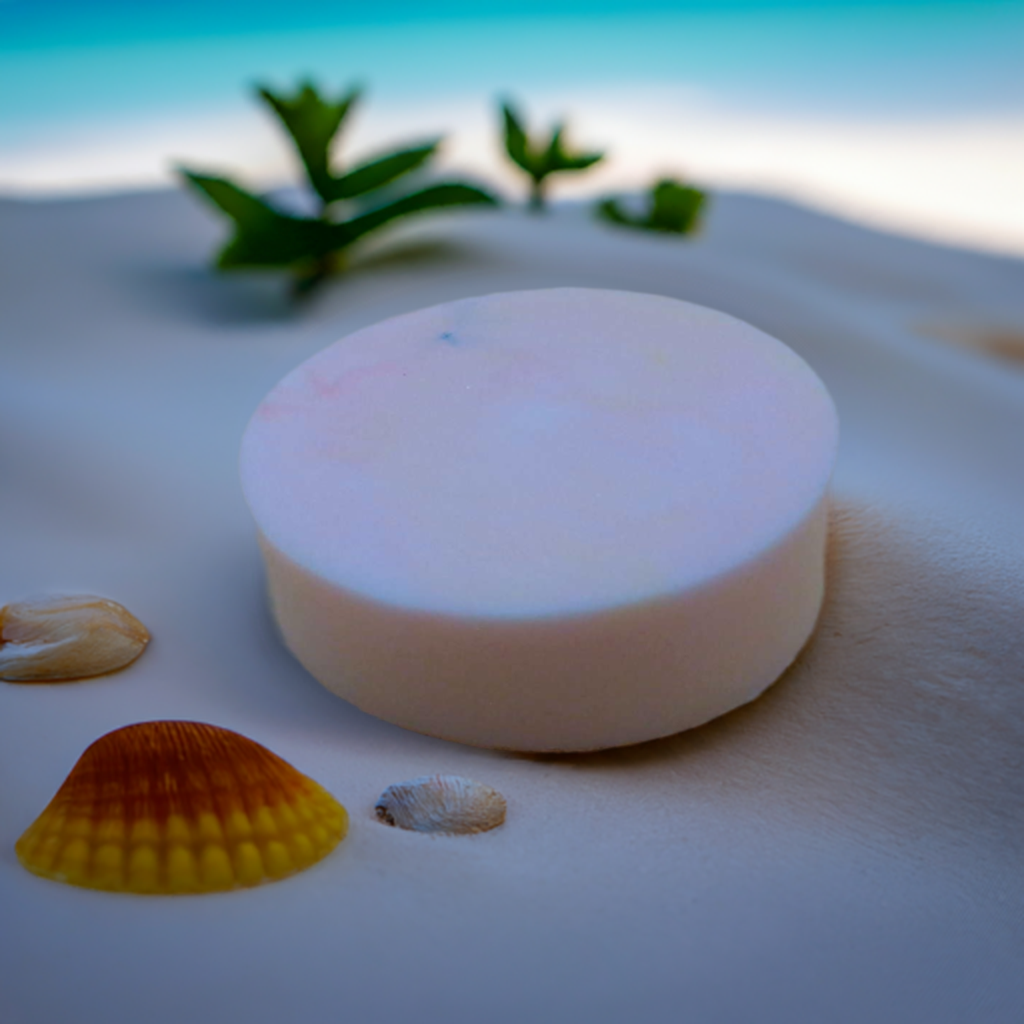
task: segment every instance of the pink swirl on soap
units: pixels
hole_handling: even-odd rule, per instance
[[[282,420],[294,415],[300,411],[300,407],[292,402],[278,401],[268,398],[257,407],[254,418],[261,421],[274,422]]]
[[[391,361],[356,367],[337,375],[330,375],[314,367],[307,368],[303,374],[301,381],[287,382],[280,385],[259,405],[255,413],[255,418],[262,421],[275,422],[309,411],[311,404],[332,404],[344,399],[365,393],[374,382],[394,380],[408,376],[408,367],[402,363]]]
[[[346,397],[364,390],[368,384],[408,376],[408,368],[406,364],[394,361],[387,361],[353,368],[335,376],[329,376],[315,367],[309,368],[306,372],[303,383],[308,393],[318,400],[331,401]]]

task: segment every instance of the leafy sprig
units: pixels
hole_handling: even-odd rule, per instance
[[[452,206],[497,204],[497,199],[479,188],[460,182],[437,183],[392,199],[389,186],[427,163],[436,152],[440,138],[412,148],[400,149],[340,172],[332,165],[330,151],[360,93],[354,88],[334,102],[324,98],[312,83],[305,82],[290,96],[259,87],[258,95],[277,116],[298,152],[318,208],[314,216],[299,216],[286,211],[228,179],[180,167],[184,181],[211,202],[233,222],[234,233],[216,257],[216,267],[226,270],[241,268],[285,268],[293,272],[297,291],[305,291],[343,267],[343,252],[356,241],[400,218]]]
[[[703,191],[673,179],[662,179],[653,186],[649,193],[646,213],[639,216],[625,211],[616,198],[608,198],[598,204],[597,213],[599,217],[613,223],[639,229],[682,235],[691,234],[698,229],[707,204],[707,195]]]
[[[603,159],[604,153],[573,153],[566,149],[563,139],[564,125],[558,124],[552,130],[549,140],[545,143],[529,136],[521,120],[509,103],[502,105],[505,147],[509,158],[528,175],[531,181],[529,205],[532,210],[541,211],[545,208],[548,176],[556,173],[584,171]]]

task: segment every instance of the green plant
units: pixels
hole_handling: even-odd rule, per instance
[[[707,196],[703,191],[672,179],[662,179],[651,188],[646,214],[639,216],[624,211],[617,199],[609,198],[599,202],[596,209],[598,216],[610,222],[639,229],[684,235],[697,231],[707,204]]]
[[[586,170],[603,159],[604,153],[573,154],[566,150],[563,142],[564,126],[560,124],[555,126],[547,143],[531,139],[518,116],[509,104],[505,103],[502,108],[506,151],[511,160],[530,176],[531,182],[529,206],[533,211],[542,211],[545,207],[547,179],[551,174]]]
[[[400,218],[445,207],[475,204],[495,205],[498,200],[482,190],[460,182],[437,183],[394,198],[390,187],[404,176],[427,163],[437,150],[440,139],[419,146],[395,151],[342,172],[331,166],[330,149],[360,93],[355,88],[334,102],[324,99],[312,83],[304,82],[291,97],[259,87],[258,94],[280,120],[301,159],[317,209],[314,216],[301,216],[285,211],[227,179],[178,168],[185,182],[231,218],[235,232],[216,257],[216,267],[225,270],[244,268],[286,268],[293,273],[297,292],[305,291],[344,267],[344,251],[356,241]]]

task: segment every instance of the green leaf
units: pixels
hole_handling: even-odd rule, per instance
[[[548,175],[561,169],[562,155],[562,137],[565,125],[559,124],[553,128],[549,142],[547,146],[535,162],[536,170],[534,176],[537,181],[541,180]]]
[[[437,139],[425,145],[395,152],[366,163],[342,176],[333,180],[330,190],[332,200],[350,199],[384,186],[422,165],[436,152],[441,140]]]
[[[330,147],[351,108],[359,97],[360,91],[354,88],[336,102],[328,102],[322,98],[312,83],[305,82],[292,97],[276,94],[264,87],[258,88],[258,93],[277,115],[294,142],[313,188],[324,202],[331,202],[335,185],[329,166]]]
[[[610,198],[598,203],[596,209],[597,216],[610,222],[638,229],[685,235],[694,232],[699,225],[700,217],[707,205],[707,195],[702,191],[671,179],[662,179],[650,190],[647,213],[639,216],[624,211],[615,199]]]
[[[506,150],[510,158],[520,167],[529,174],[534,175],[534,165],[529,152],[527,136],[519,119],[511,107],[507,103],[502,106],[505,126],[505,140]]]
[[[188,184],[214,204],[231,219],[234,225],[234,235],[220,252],[216,264],[221,269],[248,267],[285,267],[320,258],[336,248],[331,226],[320,220],[295,217],[278,211],[263,200],[225,179],[196,173],[183,168],[178,171]]]
[[[611,197],[597,203],[596,211],[599,217],[613,223],[632,226],[641,226],[636,222],[639,220],[625,213],[620,207],[617,201]]]
[[[652,191],[652,200],[649,218],[650,227],[656,230],[681,234],[688,234],[695,230],[706,202],[705,192],[669,179],[665,179],[657,183]]]
[[[600,162],[604,157],[604,153],[593,153],[591,154],[582,154],[575,156],[561,155],[561,161],[557,170],[576,171],[584,170]]]
[[[398,218],[445,207],[465,205],[483,205],[496,206],[500,203],[495,197],[480,189],[460,183],[441,183],[417,191],[364,214],[336,227],[345,229],[349,236],[344,244],[348,244]]]
[[[558,125],[553,132],[546,156],[546,163],[549,173],[570,170],[582,170],[594,165],[603,159],[604,153],[578,154],[571,154],[565,148],[562,141],[565,127]]]
[[[346,222],[335,223],[314,219],[294,217],[276,210],[264,201],[225,179],[202,175],[183,169],[181,173],[187,182],[226,213],[234,222],[235,234],[218,256],[217,266],[223,269],[244,267],[293,266],[306,275],[306,265],[324,258],[398,218],[445,207],[465,205],[498,205],[494,197],[478,188],[458,183],[437,184],[410,194]]]

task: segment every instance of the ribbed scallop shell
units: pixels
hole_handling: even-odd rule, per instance
[[[326,790],[258,743],[223,728],[188,721],[154,721],[131,725],[106,734],[87,748],[49,805],[15,845],[22,866],[38,875],[82,887],[122,892],[164,894],[224,891],[279,879],[304,869],[327,855],[346,834],[348,818],[345,810]]]
[[[496,828],[505,821],[506,801],[498,791],[479,782],[455,775],[434,775],[392,785],[383,792],[375,807],[377,818],[387,824],[409,830],[441,834],[472,834]]]

